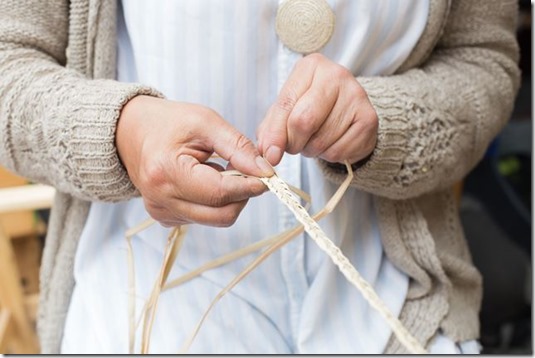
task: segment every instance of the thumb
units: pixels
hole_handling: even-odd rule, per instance
[[[229,124],[223,120],[222,125],[209,131],[212,135],[213,150],[224,159],[228,161],[232,167],[244,174],[259,177],[269,177],[273,175],[274,171],[272,167],[259,153],[253,142],[246,137]]]

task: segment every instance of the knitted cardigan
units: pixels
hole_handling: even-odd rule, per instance
[[[465,242],[451,186],[463,178],[482,157],[489,143],[509,118],[519,81],[518,52],[515,36],[517,0],[431,0],[426,28],[410,56],[394,76],[359,78],[379,116],[378,142],[369,160],[355,171],[353,186],[374,195],[384,249],[390,260],[411,278],[408,297],[401,314],[401,321],[422,344],[427,345],[439,329],[455,341],[474,339],[479,335],[478,314],[482,291],[481,277],[473,265]],[[34,181],[52,185],[57,189],[42,261],[38,328],[42,353],[59,353],[65,320],[74,285],[73,270],[75,251],[92,201],[118,202],[139,195],[119,160],[114,143],[116,125],[121,109],[129,99],[140,94],[160,96],[157,90],[138,84],[127,84],[114,81],[116,60],[116,0],[2,0],[0,4],[0,164]],[[346,176],[338,167],[319,161],[327,178],[339,183]],[[394,337],[390,339],[386,353],[404,353],[404,349]]]

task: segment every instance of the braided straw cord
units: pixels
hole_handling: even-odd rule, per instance
[[[379,312],[389,325],[401,344],[411,353],[423,354],[427,353],[420,343],[412,336],[376,294],[373,288],[362,277],[337,246],[330,240],[316,222],[332,210],[345,191],[352,177],[350,166],[346,163],[349,173],[348,177],[323,210],[312,217],[300,203],[296,195],[292,194],[292,188],[275,174],[268,178],[259,178],[278,199],[288,207],[302,225],[271,239],[265,240],[260,246],[270,245],[265,251],[223,289],[212,302],[204,314],[191,335],[186,341],[179,353],[186,353],[191,345],[211,309],[218,301],[266,258],[294,237],[296,233],[304,229],[316,243],[331,259],[350,283],[356,287],[371,306]],[[142,316],[145,322],[143,331],[142,353],[148,353],[149,340],[159,295],[162,290],[173,287],[197,276],[208,269],[213,268],[242,256],[241,254],[232,253],[223,257],[213,265],[209,264],[183,277],[166,287],[167,279],[171,267],[175,260],[185,234],[179,227],[174,229],[175,235],[171,234],[171,238],[180,238],[170,243],[172,249],[166,251],[166,258],[162,266],[162,271],[149,300],[145,305]],[[129,262],[131,276],[133,273],[133,258],[130,240],[135,233],[143,230],[155,222],[150,219],[127,231],[126,235],[130,251]],[[130,301],[130,336],[129,349],[132,353],[135,343],[134,332],[139,323],[135,324],[133,313],[135,308]],[[130,294],[132,299],[135,293],[134,281],[129,278]],[[249,253],[255,251],[245,247],[244,252]],[[226,175],[236,175],[230,172]],[[255,249],[261,248],[253,245]]]
[[[316,243],[332,260],[346,278],[350,282],[359,290],[368,303],[380,313],[390,326],[398,339],[411,353],[424,354],[428,353],[415,338],[411,335],[397,318],[392,314],[388,308],[377,295],[372,287],[366,282],[347,258],[341,251],[326,235],[315,220],[311,218],[308,212],[302,207],[297,199],[291,192],[287,184],[276,175],[269,178],[261,178],[262,182],[268,186],[269,190],[275,194],[280,201],[284,203],[295,216],[297,220],[303,224],[305,230]]]

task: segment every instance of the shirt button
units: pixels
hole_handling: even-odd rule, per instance
[[[335,21],[335,16],[328,3],[324,0],[286,0],[280,6],[277,13],[276,22],[276,31],[279,38],[283,44],[293,51],[304,54],[316,52],[325,46],[330,39],[334,31]]]

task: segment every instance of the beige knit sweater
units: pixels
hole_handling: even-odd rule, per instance
[[[408,298],[401,315],[402,322],[426,346],[439,328],[456,341],[478,338],[478,314],[481,297],[481,277],[471,263],[460,225],[457,206],[450,188],[465,175],[483,155],[488,144],[508,120],[519,81],[517,45],[515,41],[516,0],[431,0],[429,17],[424,33],[410,57],[395,76],[360,78],[379,116],[378,143],[369,161],[355,172],[354,186],[375,196],[384,248],[390,260],[412,278]],[[141,85],[119,83],[113,80],[115,73],[115,46],[116,0],[1,0],[0,5],[0,164],[34,181],[54,185],[58,191],[50,221],[41,272],[41,297],[38,329],[43,353],[57,353],[60,347],[64,324],[74,283],[73,268],[75,250],[87,216],[90,201],[120,201],[139,195],[117,157],[114,138],[117,119],[124,104],[138,94],[159,95],[155,90]],[[344,176],[338,167],[321,162],[326,176],[339,183]],[[398,342],[392,338],[386,352],[404,352]]]

